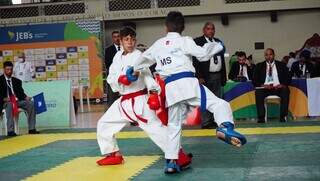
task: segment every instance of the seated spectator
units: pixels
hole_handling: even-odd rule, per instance
[[[250,63],[255,66],[253,59],[253,57],[251,53],[247,58]]]
[[[320,77],[320,59],[315,57],[313,59],[311,56],[310,61],[310,62],[313,66],[313,72],[312,77]]]
[[[313,61],[314,63],[314,68],[315,66],[314,71],[314,76],[316,77],[320,77],[320,61],[319,60],[317,61]]]
[[[230,57],[229,62],[229,70],[230,70],[233,64],[233,63],[237,62],[237,55],[239,51],[237,51]]]
[[[284,56],[281,61],[282,62],[286,64],[287,66],[290,58],[289,56],[288,56]]]
[[[241,51],[237,53],[237,62],[233,63],[230,71],[228,75],[228,78],[234,81],[245,81],[252,80],[254,68],[254,64],[251,63],[247,58],[245,52]]]
[[[315,77],[314,73],[315,73],[313,64],[310,61],[310,57],[311,53],[307,50],[303,50],[300,54],[299,57],[299,61],[293,63],[290,72],[291,70],[291,75],[296,78],[306,78]]]
[[[28,122],[29,134],[38,134],[39,132],[35,129],[36,119],[34,104],[31,100],[31,98],[26,95],[22,87],[22,81],[12,76],[13,72],[13,65],[11,61],[7,61],[3,63],[4,70],[4,74],[0,76],[0,110],[5,109],[6,113],[8,133],[8,136],[16,136],[16,133],[14,131],[14,122],[13,117],[18,115],[17,108],[21,108],[27,111],[28,117]]]
[[[290,70],[293,63],[297,61],[296,56],[297,55],[293,52],[290,52],[289,55],[289,59],[287,65],[287,66],[289,69]]]
[[[275,55],[273,49],[269,48],[265,50],[265,61],[257,64],[255,68],[252,82],[256,88],[255,94],[256,100],[256,104],[258,119],[258,123],[265,123],[265,114],[264,101],[267,96],[272,95],[276,95],[281,98],[280,107],[280,122],[286,122],[286,118],[288,114],[289,96],[289,90],[288,86],[291,81],[291,77],[288,69],[285,64],[281,62],[274,59]]]

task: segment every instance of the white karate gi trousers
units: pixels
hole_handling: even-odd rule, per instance
[[[166,159],[178,159],[178,153],[181,146],[181,138],[182,124],[186,119],[187,114],[191,107],[201,106],[201,97],[197,95],[197,97],[182,101],[168,107],[169,113],[168,130],[167,145],[167,151],[165,155]],[[229,122],[234,123],[233,120],[232,110],[229,103],[224,100],[217,97],[207,88],[204,86],[206,94],[207,100],[206,109],[215,115],[214,117],[217,124],[220,125],[224,122]]]
[[[157,117],[154,110],[150,109],[147,103],[147,95],[143,95],[134,98],[135,100],[134,109],[136,114],[148,120],[149,122],[145,123],[136,118],[132,109],[132,104],[131,99],[122,101],[123,107],[128,115],[133,119],[138,122],[139,126],[151,139],[165,154],[166,151],[167,127],[163,125]],[[108,154],[113,152],[120,151],[116,141],[115,134],[119,132],[122,128],[128,124],[130,120],[123,112],[120,104],[121,98],[117,99],[100,119],[97,126],[97,139],[102,155]]]

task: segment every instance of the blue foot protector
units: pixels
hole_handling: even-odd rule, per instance
[[[235,146],[239,147],[245,144],[246,144],[247,140],[246,140],[245,136],[234,130],[234,124],[233,124],[230,122],[223,122],[220,127],[216,128],[217,136],[219,132],[223,134],[224,134],[224,138],[219,136],[218,137],[218,138],[227,143]],[[240,140],[240,144],[239,142]]]
[[[138,79],[138,77],[134,75],[133,76],[134,71],[133,67],[129,67],[126,72],[127,79],[131,82],[137,81]]]
[[[166,160],[166,164],[165,171],[163,171],[167,174],[170,174],[179,173],[181,170],[179,165],[175,162],[171,162],[170,160]]]

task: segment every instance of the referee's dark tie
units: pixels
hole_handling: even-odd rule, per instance
[[[272,77],[272,68],[273,68],[269,62],[269,67],[268,76]]]
[[[12,89],[10,87],[11,85],[12,87],[11,82],[10,80],[7,80],[7,82],[9,86],[7,87],[8,89],[9,96],[12,96],[13,94]]]
[[[240,76],[243,76],[243,65],[239,65],[241,66],[240,72]]]
[[[117,51],[120,51],[120,46],[117,46]]]
[[[213,40],[210,36],[210,38],[208,38],[210,42],[213,42]]]

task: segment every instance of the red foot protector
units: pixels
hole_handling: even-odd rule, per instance
[[[122,156],[116,156],[115,153],[113,153],[109,155],[104,158],[97,161],[97,164],[101,166],[106,165],[116,165],[121,164],[125,161],[124,160]]]
[[[190,166],[192,161],[192,154],[187,154],[182,150],[184,149],[180,149],[179,152],[177,163],[182,169],[185,168],[186,168]]]

